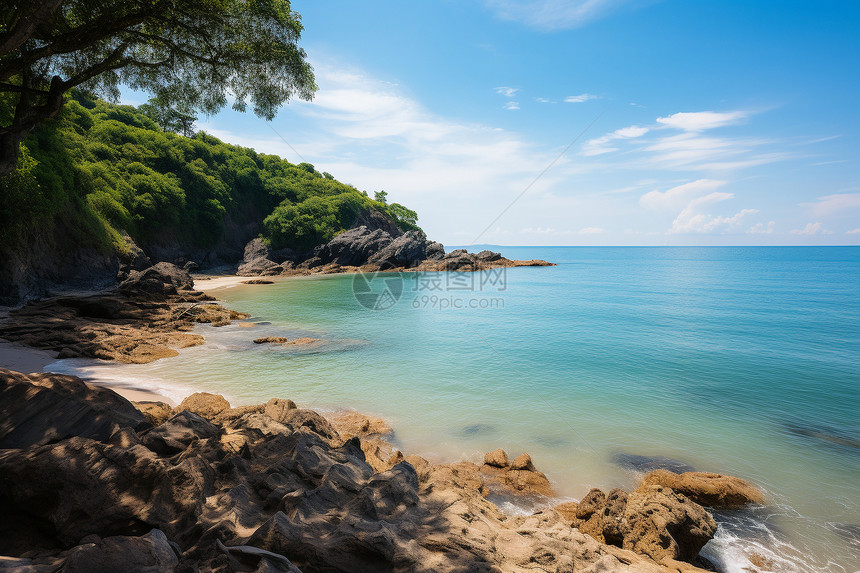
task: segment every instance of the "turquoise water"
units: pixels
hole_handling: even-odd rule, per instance
[[[216,291],[232,308],[252,313],[256,327],[200,328],[209,342],[175,358],[137,367],[61,362],[66,369],[128,383],[153,385],[177,400],[196,388],[225,394],[234,404],[254,403],[276,396],[289,397],[306,406],[331,410],[346,406],[389,419],[401,448],[438,460],[481,459],[483,452],[503,446],[511,455],[528,452],[564,497],[580,498],[591,487],[635,487],[636,473],[617,463],[617,453],[670,457],[700,470],[733,474],[753,481],[768,492],[766,508],[720,516],[720,530],[705,552],[727,571],[743,571],[752,552],[769,557],[779,571],[854,571],[860,569],[860,265],[860,249],[853,247],[799,248],[623,248],[504,247],[502,253],[511,258],[542,258],[559,263],[557,267],[508,269],[503,273],[464,276],[403,274],[399,302],[384,310],[367,310],[353,297],[353,275],[297,278],[266,286],[239,286]],[[330,341],[317,351],[253,345],[250,339],[271,334],[315,337]],[[400,275],[385,275],[371,281],[372,294],[388,285],[395,296]]]

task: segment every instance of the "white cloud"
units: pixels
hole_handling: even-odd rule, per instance
[[[556,103],[556,102],[547,98],[541,97],[537,97],[534,99],[538,102],[543,103]]]
[[[601,137],[590,140],[583,146],[583,155],[588,156],[594,156],[617,151],[618,147],[612,147],[612,142],[620,140],[626,140],[638,138],[649,132],[649,128],[633,125],[616,130]]]
[[[641,196],[639,202],[641,206],[652,210],[675,211],[690,205],[692,201],[700,197],[703,193],[714,190],[725,185],[728,182],[720,180],[701,179],[673,187],[665,192],[651,191]],[[723,193],[727,199],[733,194]]]
[[[676,113],[670,116],[657,118],[657,122],[667,127],[678,129],[686,131],[697,132],[724,126],[737,124],[745,120],[748,115],[746,112],[739,111],[723,112],[703,111],[701,112],[684,112]]]
[[[637,3],[633,0],[484,0],[487,6],[503,19],[521,22],[528,26],[542,30],[554,30],[567,29],[579,27],[609,14],[623,5]]]
[[[819,197],[815,203],[801,203],[800,205],[804,207],[808,207],[815,217],[826,217],[838,214],[843,215],[860,210],[860,193],[840,193]]]
[[[766,225],[760,222],[754,225],[748,229],[747,234],[773,234],[775,226],[775,221],[769,221]]]
[[[563,102],[572,103],[582,103],[591,100],[600,98],[596,95],[585,93],[578,95],[565,97]]]
[[[745,216],[757,213],[758,209],[744,209],[730,216],[726,217],[694,212],[694,208],[701,206],[697,205],[689,209],[685,209],[674,221],[672,227],[669,231],[670,234],[685,233],[711,233],[719,231],[728,231],[738,227]],[[716,193],[715,195],[732,195]],[[721,197],[713,200],[723,200]],[[710,195],[702,199],[709,199]]]
[[[507,98],[511,98],[520,90],[517,88],[508,87],[504,86],[500,86],[495,88],[496,93],[502,95]]]
[[[860,228],[855,228],[857,229],[850,230],[845,232],[845,234],[855,235],[856,234],[860,234]]]
[[[802,229],[797,229],[791,230],[791,234],[800,235],[832,234],[831,232],[823,228],[822,222],[815,222],[813,223],[809,223]]]
[[[520,108],[519,103],[515,101],[509,101],[502,107],[507,110],[519,110]]]
[[[579,230],[579,234],[584,235],[593,235],[600,234],[604,233],[604,229],[597,227],[586,227]]]

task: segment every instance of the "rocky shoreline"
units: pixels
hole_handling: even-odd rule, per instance
[[[413,571],[584,571],[691,572],[711,569],[697,554],[717,529],[706,507],[729,508],[763,501],[760,492],[744,481],[714,474],[651,472],[634,492],[593,490],[579,502],[552,506],[552,485],[525,454],[511,461],[502,449],[487,454],[482,465],[466,462],[434,465],[422,457],[399,452],[389,439],[391,430],[383,421],[353,412],[325,417],[281,397],[256,406],[233,407],[222,397],[198,392],[175,408],[160,402],[130,402],[108,389],[89,386],[76,377],[0,370],[0,522],[0,570],[25,571]],[[0,323],[0,337],[68,355],[141,363],[176,354],[176,348],[201,343],[203,338],[189,332],[195,323],[226,324],[246,316],[216,305],[210,295],[196,291],[188,273],[166,262],[131,273],[116,292],[43,300],[14,311]],[[490,500],[502,496],[543,500],[544,510],[525,516],[507,516]]]
[[[2,523],[0,570],[44,572],[155,571],[240,571],[308,573],[318,571],[566,571],[695,572],[709,566],[696,555],[717,529],[713,518],[698,501],[720,507],[761,502],[761,494],[743,481],[712,474],[653,472],[634,492],[593,490],[584,499],[522,516],[506,516],[487,497],[491,494],[552,496],[551,486],[526,454],[510,461],[502,449],[487,454],[483,465],[466,462],[433,465],[422,457],[399,452],[386,438],[391,429],[381,420],[350,412],[326,417],[281,398],[263,404],[234,408],[221,396],[197,392],[175,408],[156,402],[131,403],[108,389],[91,387],[76,377],[50,374],[26,375],[0,369],[0,460]]]

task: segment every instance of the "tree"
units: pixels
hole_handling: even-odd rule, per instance
[[[56,116],[63,105],[65,92],[77,86],[116,100],[122,84],[151,93],[165,105],[190,113],[214,113],[226,105],[228,92],[234,99],[233,108],[244,112],[249,102],[257,115],[270,121],[280,105],[294,97],[310,100],[317,87],[304,50],[296,46],[302,30],[300,15],[291,10],[289,0],[5,0],[0,8],[0,175],[14,170],[21,143],[37,124]]]
[[[181,134],[186,137],[190,137],[194,135],[194,123],[198,120],[192,109],[171,107],[162,96],[150,99],[146,104],[139,105],[138,109],[157,124],[165,131],[169,131]]]
[[[387,192],[383,190],[381,191],[377,191],[374,195],[374,199],[378,202],[383,204],[384,206],[387,202]]]

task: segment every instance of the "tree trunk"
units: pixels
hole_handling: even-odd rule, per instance
[[[25,132],[16,132],[0,134],[0,176],[7,175],[16,169],[20,153],[20,145],[29,133],[29,129]]]

